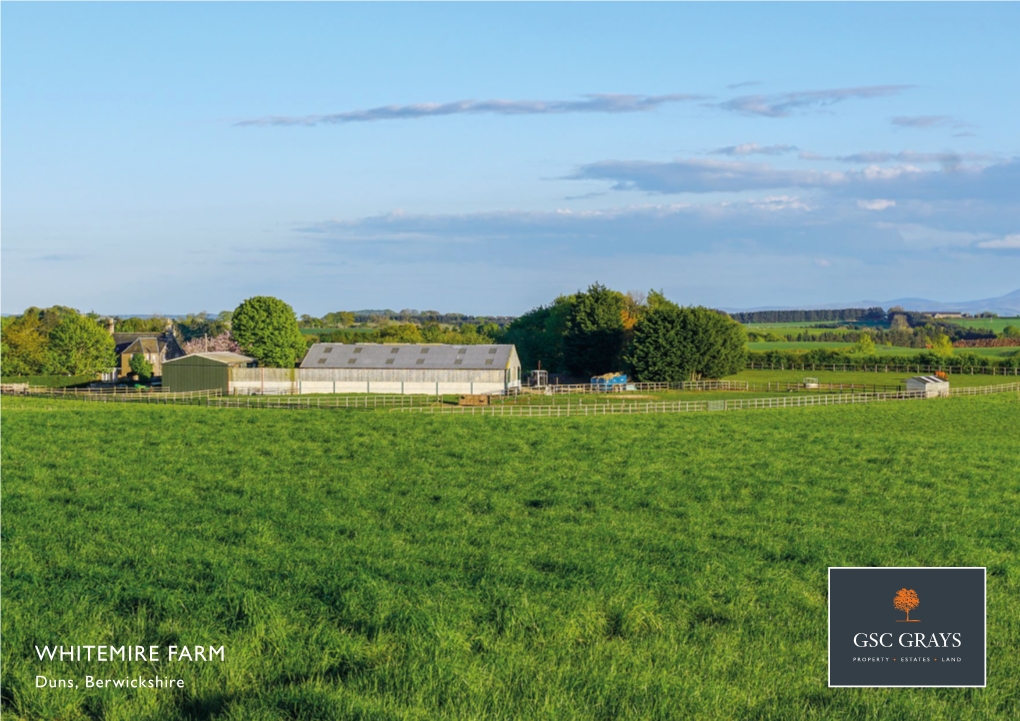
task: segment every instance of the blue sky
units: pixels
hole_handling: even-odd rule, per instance
[[[1020,45],[1014,40],[1020,14],[1017,4],[337,4],[94,4],[4,3],[2,10],[2,312],[58,303],[104,313],[175,313],[232,308],[252,294],[277,294],[303,313],[382,307],[514,315],[597,280],[621,290],[659,288],[681,303],[734,307],[791,306],[916,296],[951,301],[997,296],[1020,287]]]

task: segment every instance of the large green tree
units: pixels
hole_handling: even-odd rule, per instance
[[[2,367],[4,375],[30,375],[43,373],[48,361],[47,349],[49,336],[44,332],[37,314],[25,314],[5,324],[2,333]]]
[[[564,339],[567,330],[567,326],[577,295],[559,296],[549,305],[536,308],[517,318],[507,326],[498,336],[500,342],[516,346],[524,371],[537,370],[539,362],[544,370],[557,373],[566,371]]]
[[[61,305],[43,309],[29,307],[20,316],[4,318],[2,330],[2,366],[4,375],[27,375],[46,374],[50,371],[49,337],[55,327],[65,318],[80,315],[73,309]]]
[[[257,296],[245,300],[234,312],[231,319],[231,333],[244,353],[256,359],[261,366],[288,368],[293,367],[306,351],[306,344],[299,329],[295,314],[291,306],[278,298],[266,296]]]
[[[637,379],[641,381],[678,382],[708,378],[718,378],[735,373],[743,368],[746,360],[745,331],[741,325],[725,315],[704,307],[678,307],[672,304],[662,304],[644,315],[635,328],[634,338],[626,358]]]
[[[583,376],[592,376],[620,370],[621,358],[626,338],[624,320],[626,301],[623,294],[595,282],[586,292],[577,294],[567,324],[564,340],[566,366],[571,373]]]
[[[114,340],[105,327],[95,320],[75,314],[64,317],[49,334],[48,357],[48,369],[55,373],[74,375],[96,374],[115,365]]]

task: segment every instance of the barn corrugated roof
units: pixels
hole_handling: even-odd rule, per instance
[[[169,360],[164,363],[171,363],[175,361],[190,357],[201,357],[227,364],[238,363],[249,363],[255,360],[250,357],[235,353],[226,351],[221,351],[217,352],[211,352],[195,353]]]
[[[318,343],[311,347],[301,364],[301,368],[356,368],[379,369],[470,369],[475,370],[504,369],[508,366],[515,346],[509,344],[489,345],[392,344],[358,344]]]
[[[923,383],[925,384],[942,383],[948,383],[948,381],[944,379],[939,378],[935,376],[919,376],[911,378],[912,381]]]

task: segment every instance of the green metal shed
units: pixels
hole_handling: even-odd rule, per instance
[[[192,354],[164,362],[162,379],[163,387],[170,392],[177,392],[220,389],[224,394],[230,394],[230,372],[232,368],[252,367],[255,359],[232,352],[209,352]]]

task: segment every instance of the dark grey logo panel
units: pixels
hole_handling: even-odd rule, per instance
[[[986,582],[985,568],[860,568],[834,567],[829,569],[829,686],[918,687],[932,686],[983,687],[986,683]]]

